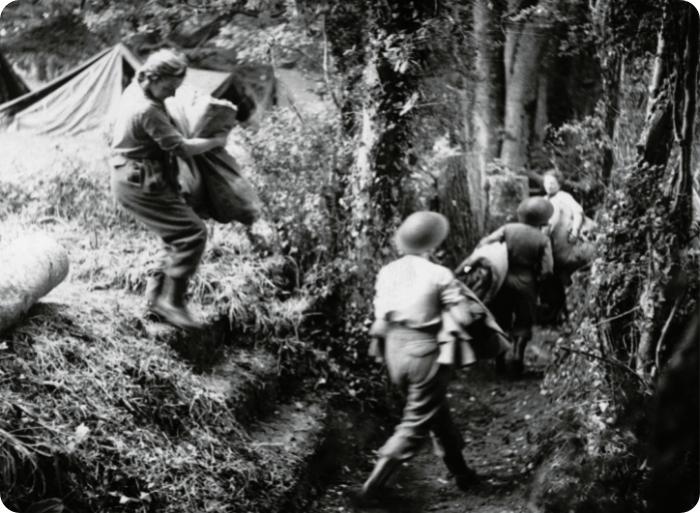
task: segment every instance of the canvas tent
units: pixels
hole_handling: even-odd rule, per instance
[[[123,89],[128,85],[141,63],[140,59],[123,44],[119,43],[45,85],[41,88],[0,105],[0,131],[48,136],[102,136],[108,132],[115,115]],[[189,68],[185,83],[218,97],[223,97],[235,102],[243,90],[248,91],[249,87],[235,79],[236,71],[224,72]],[[264,88],[267,95],[274,94],[274,76]],[[255,94],[254,99],[256,104],[266,103]]]

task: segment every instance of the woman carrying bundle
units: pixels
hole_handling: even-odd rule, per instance
[[[114,129],[112,143],[113,150],[111,183],[113,194],[122,206],[164,242],[167,256],[148,280],[146,295],[148,309],[174,325],[183,328],[194,328],[198,326],[185,306],[184,298],[189,278],[195,273],[205,247],[207,236],[206,226],[180,194],[174,157],[190,157],[226,145],[226,137],[202,138],[184,138],[166,114],[164,99],[171,97],[182,84],[187,70],[187,64],[183,56],[170,50],[160,50],[150,56],[139,70],[134,81],[124,91]]]
[[[553,206],[541,196],[524,199],[519,205],[517,211],[519,222],[508,223],[480,241],[477,248],[496,242],[505,242],[507,250],[508,268],[504,281],[493,298],[487,305],[503,329],[515,339],[515,356],[512,369],[519,375],[524,369],[524,354],[526,346],[532,335],[532,329],[536,319],[536,309],[539,283],[552,274],[553,261],[551,244],[548,238],[541,230],[547,223],[553,212]],[[506,373],[505,355],[501,354],[496,358],[496,369],[498,373]]]

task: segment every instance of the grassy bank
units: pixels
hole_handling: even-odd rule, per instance
[[[366,404],[372,399],[359,392],[377,387],[374,370],[355,374],[365,358],[361,346],[366,329],[358,309],[349,354],[343,336],[347,321],[340,314],[343,303],[339,289],[352,275],[337,272],[350,267],[321,240],[329,234],[318,166],[328,162],[317,155],[323,132],[311,139],[302,126],[293,137],[306,142],[280,167],[263,145],[264,131],[253,140],[256,175],[251,176],[266,203],[266,222],[254,228],[271,242],[273,252],[254,246],[242,226],[209,224],[210,236],[202,264],[190,287],[192,308],[204,318],[210,328],[194,338],[173,332],[160,336],[142,317],[142,296],[147,270],[160,252],[154,238],[112,203],[103,152],[77,151],[59,143],[43,161],[15,155],[10,170],[0,178],[0,220],[3,245],[28,232],[45,232],[68,249],[71,269],[68,279],[32,310],[25,320],[0,336],[0,494],[9,509],[23,511],[38,501],[56,497],[69,511],[168,511],[267,512],[279,507],[296,484],[289,465],[303,456],[291,450],[273,451],[250,438],[247,416],[236,402],[236,390],[226,395],[206,384],[211,369],[224,360],[233,366],[232,375],[261,383],[275,373],[283,396],[314,390],[328,398],[344,396]],[[282,195],[283,187],[296,183],[296,188]],[[291,142],[291,130],[277,136]],[[315,158],[317,167],[306,166]]]

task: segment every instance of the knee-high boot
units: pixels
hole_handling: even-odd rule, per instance
[[[529,336],[521,336],[516,338],[515,343],[515,359],[513,363],[513,369],[516,374],[522,374],[524,370],[524,355],[527,344],[531,337]]]
[[[195,329],[200,327],[198,323],[194,320],[185,305],[184,297],[187,290],[187,279],[177,279],[166,276],[163,286],[163,293],[157,297],[150,310],[161,316],[170,323],[178,327],[185,329]]]
[[[390,457],[381,457],[375,466],[369,477],[363,485],[359,492],[354,492],[351,498],[355,506],[360,507],[364,507],[372,505],[376,498],[377,492],[386,482],[400,464],[400,460]]]
[[[147,279],[145,292],[146,306],[147,310],[151,310],[157,299],[161,295],[163,287],[165,276],[162,272],[156,272]]]
[[[390,457],[382,457],[376,464],[372,472],[362,488],[364,494],[372,495],[381,487],[382,487],[400,464],[400,460]]]
[[[450,473],[455,477],[455,483],[459,489],[464,491],[466,490],[477,481],[477,477],[476,472],[468,467],[461,452],[453,452],[444,456],[443,460]]]

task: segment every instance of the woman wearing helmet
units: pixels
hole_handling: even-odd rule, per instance
[[[406,397],[402,419],[393,434],[380,450],[380,458],[361,490],[353,494],[355,504],[361,506],[371,503],[378,491],[398,466],[415,455],[431,433],[433,437],[435,453],[441,457],[460,489],[466,489],[476,480],[476,474],[468,468],[462,454],[464,442],[459,431],[452,422],[446,398],[447,388],[454,366],[438,362],[440,352],[437,336],[440,329],[443,309],[461,324],[468,325],[471,319],[466,301],[461,294],[459,284],[450,270],[429,260],[430,253],[442,243],[449,231],[449,223],[443,215],[432,212],[418,212],[408,216],[395,235],[396,246],[405,256],[385,266],[378,272],[374,304],[376,321],[371,334],[385,338],[385,347],[382,356],[386,363],[392,383],[399,387]],[[378,331],[376,325],[384,326]]]
[[[553,266],[552,250],[549,238],[542,232],[541,227],[546,225],[553,212],[553,207],[547,200],[541,197],[526,198],[519,205],[517,211],[519,222],[508,223],[480,241],[477,247],[496,242],[505,242],[508,256],[508,271],[502,285],[494,297],[487,305],[501,327],[515,340],[515,355],[512,369],[517,373],[523,373],[525,348],[532,335],[532,330],[536,317],[538,282],[551,274]],[[505,354],[500,354],[496,360],[496,369],[500,374],[505,372]]]

